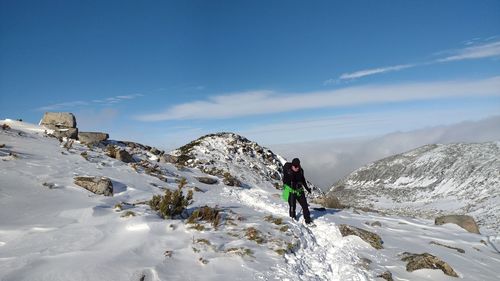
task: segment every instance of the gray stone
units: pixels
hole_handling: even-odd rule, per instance
[[[109,135],[107,133],[97,132],[79,132],[78,134],[78,138],[81,143],[84,144],[96,144],[100,142],[105,141],[109,138]]]
[[[158,155],[162,152],[160,151],[154,147],[153,147],[149,150],[152,154],[157,155]]]
[[[444,274],[454,277],[458,277],[457,273],[453,269],[450,265],[439,258],[435,256],[428,253],[416,254],[406,252],[401,255],[402,259],[400,260],[407,262],[406,271],[410,272],[421,269],[438,269],[442,270]]]
[[[445,216],[442,216],[435,219],[435,225],[442,225],[448,223],[452,223],[457,225],[468,231],[468,232],[480,234],[478,225],[477,224],[474,219],[470,216],[464,215],[449,215]]]
[[[341,231],[342,236],[354,235],[359,237],[366,242],[370,244],[373,248],[378,249],[383,249],[383,245],[382,247],[383,242],[380,236],[374,233],[355,227],[349,225],[341,224],[339,227],[340,233]]]
[[[122,161],[126,163],[131,163],[135,162],[135,161],[130,153],[129,153],[125,150],[120,150],[122,149],[118,150],[117,149],[115,156],[116,159]]]
[[[178,162],[178,157],[173,155],[168,154],[164,153],[159,159],[161,164],[162,163],[170,163],[174,164]]]
[[[45,112],[45,113],[39,124],[51,129],[64,128],[76,128],[76,120],[75,116],[71,113],[65,112]]]
[[[388,281],[393,281],[392,274],[390,271],[386,271],[381,274],[376,276],[378,277]]]
[[[208,184],[212,185],[210,184],[215,184],[219,181],[217,179],[209,177],[196,177],[197,180],[202,183]]]
[[[77,139],[78,137],[78,129],[76,128],[65,128],[61,129],[54,129],[54,131],[50,134],[57,138],[62,138],[64,137],[72,139]]]
[[[105,177],[75,177],[74,179],[74,183],[79,186],[84,188],[98,195],[113,196],[113,185],[110,179]]]

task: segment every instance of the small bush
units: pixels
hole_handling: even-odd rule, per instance
[[[114,209],[118,210],[119,211],[123,210],[123,205],[121,203],[117,203],[116,205],[115,203]]]
[[[283,224],[283,222],[282,218],[275,218],[271,215],[267,215],[269,216],[264,217],[265,220],[269,222],[271,222],[277,225],[279,225]]]
[[[136,216],[136,214],[132,211],[126,211],[125,213],[121,215],[121,217],[125,217]]]
[[[221,215],[220,211],[217,207],[213,208],[207,206],[203,206],[195,210],[188,219],[187,223],[191,224],[196,222],[203,221],[210,222],[215,229],[220,225],[221,221]]]
[[[288,231],[289,227],[290,226],[285,225],[281,227],[280,230],[281,232],[285,232]]]
[[[247,239],[255,241],[257,244],[261,244],[265,242],[264,238],[262,237],[261,236],[261,232],[255,228],[254,227],[250,227],[248,228],[247,228],[245,236],[247,237]]]
[[[253,252],[251,249],[240,247],[241,248],[232,247],[234,248],[229,248],[225,250],[225,253],[229,253],[239,255],[243,257],[244,256],[248,256],[252,257],[253,256]]]
[[[170,219],[176,216],[180,215],[184,212],[188,205],[192,203],[193,194],[192,190],[188,191],[187,195],[184,195],[180,186],[179,186],[177,190],[173,191],[169,189],[165,190],[165,194],[163,196],[159,195],[155,195],[149,202],[149,206],[150,206],[152,210],[157,211],[160,216],[165,219]]]
[[[200,231],[206,230],[205,229],[205,227],[203,225],[199,224],[195,224],[195,225],[188,228],[193,229]]]

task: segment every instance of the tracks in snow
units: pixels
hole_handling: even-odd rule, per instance
[[[285,264],[277,266],[275,273],[275,278],[282,280],[299,280],[306,281],[327,280],[358,281],[371,280],[370,275],[362,268],[358,264],[359,258],[353,245],[343,240],[336,224],[326,221],[318,217],[315,221],[316,227],[312,228],[307,227],[301,223],[293,222],[290,224],[295,232],[299,236],[300,246],[296,251],[285,255]],[[274,216],[283,217],[288,207],[285,203],[279,202],[272,198],[265,192],[261,192],[257,189],[242,189],[226,188],[223,194],[234,199],[240,203],[251,207],[259,211],[273,214]]]

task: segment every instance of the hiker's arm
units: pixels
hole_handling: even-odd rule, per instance
[[[302,170],[302,179],[304,188],[310,193],[311,193],[311,189],[308,187],[307,182],[304,176],[304,172]]]

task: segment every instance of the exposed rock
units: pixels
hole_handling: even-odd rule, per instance
[[[382,247],[383,242],[380,236],[374,233],[355,227],[349,225],[341,224],[339,227],[340,233],[341,231],[342,236],[354,235],[359,237],[366,242],[376,249],[383,249],[383,245]]]
[[[219,181],[217,179],[209,177],[196,177],[197,180],[202,183],[208,184],[212,185],[210,184],[215,184]]]
[[[162,152],[154,147],[153,147],[149,150],[152,154],[157,155],[158,155]]]
[[[105,141],[109,138],[109,135],[107,133],[97,132],[79,132],[78,134],[78,138],[82,144],[96,144],[100,142]]]
[[[172,163],[174,164],[178,162],[178,157],[170,154],[168,154],[166,153],[159,157],[160,163]]]
[[[73,182],[77,185],[82,187],[96,194],[108,196],[113,196],[113,187],[112,183],[110,179],[105,177],[75,177]]]
[[[76,128],[64,128],[60,129],[54,129],[54,131],[50,134],[57,138],[62,138],[64,137],[72,139],[77,139],[78,137],[78,129]]]
[[[448,215],[446,216],[442,216],[435,219],[435,224],[438,225],[442,225],[448,223],[453,223],[461,227],[469,232],[474,233],[480,234],[478,225],[477,224],[474,219],[470,216],[464,215]]]
[[[376,276],[379,277],[388,281],[393,281],[392,274],[390,271],[386,271],[381,274]]]
[[[416,254],[406,252],[401,255],[402,259],[400,260],[407,262],[406,270],[410,272],[421,269],[438,269],[442,270],[444,274],[454,277],[458,277],[457,273],[453,269],[450,265],[439,258],[435,256],[428,253]]]
[[[372,222],[370,225],[375,227],[375,226],[379,227],[383,226],[382,225],[380,221],[374,221],[376,222]]]
[[[135,161],[130,153],[125,150],[120,149],[116,151],[115,158],[118,160],[122,161],[126,163],[131,163],[135,162]]]
[[[45,112],[45,113],[39,124],[51,129],[64,128],[76,128],[76,120],[75,116],[71,113],[65,112]]]

